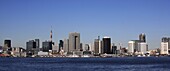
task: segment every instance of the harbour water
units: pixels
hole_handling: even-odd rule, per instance
[[[118,58],[0,58],[0,71],[170,71],[170,57],[120,57]]]

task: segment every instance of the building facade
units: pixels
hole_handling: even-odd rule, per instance
[[[63,49],[65,52],[69,52],[69,39],[64,39],[64,42]]]
[[[134,53],[135,51],[135,41],[129,41],[128,44],[128,52],[130,53]]]
[[[103,40],[103,54],[107,53],[105,54],[111,54],[111,38],[109,37],[104,37]]]
[[[147,44],[148,43],[142,42],[141,43],[140,42],[138,46],[139,48],[139,52],[141,52],[143,54],[147,53],[148,48],[147,50],[148,47]]]
[[[52,42],[50,41],[44,41],[46,42],[42,42],[42,48],[43,52],[49,52],[49,50],[52,50]]]
[[[75,32],[73,33],[69,33],[69,52],[78,51],[80,50],[80,33]]]
[[[95,39],[94,42],[94,52],[95,54],[99,53],[99,39]]]

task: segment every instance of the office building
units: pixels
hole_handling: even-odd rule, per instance
[[[80,50],[80,33],[74,32],[75,33],[70,33],[69,36],[69,52],[78,51]]]
[[[106,54],[104,53],[109,54],[111,53],[111,38],[109,37],[104,37],[103,40],[103,54]]]
[[[83,51],[83,43],[80,43],[80,51]]]
[[[59,52],[62,50],[63,50],[64,43],[63,40],[60,40],[59,43],[59,50],[58,48]]]
[[[138,45],[139,49],[139,53],[140,52],[143,54],[147,53],[147,49],[148,51],[147,47],[148,49],[147,43],[143,42],[140,42]]]
[[[28,40],[30,41],[26,42],[26,51],[28,56],[31,56],[37,53],[35,51],[36,49],[36,42],[33,40]]]
[[[42,42],[42,46],[43,52],[50,52],[48,51],[52,50],[52,42],[50,41],[44,41],[46,42]]]
[[[101,40],[99,42],[99,53],[103,53],[103,44]]]
[[[38,48],[40,48],[40,40],[39,39],[35,39],[36,44],[36,48],[40,49]]]
[[[11,47],[11,40],[4,40],[4,47]]]
[[[97,54],[99,53],[99,39],[95,39],[94,42],[94,53]]]
[[[135,51],[135,41],[129,41],[128,44],[128,53],[134,53]]]
[[[36,40],[30,40],[27,42],[26,43],[26,51],[28,55],[37,55],[40,50],[39,46],[40,44],[39,45],[40,40],[38,39],[34,39]]]
[[[90,47],[89,44],[85,44],[85,51],[90,51]]]
[[[113,54],[117,54],[117,46],[113,45],[112,46],[112,52]]]
[[[170,38],[168,37],[164,37],[162,38],[161,47],[161,54],[169,54],[170,52]]]
[[[63,49],[65,52],[69,52],[69,39],[64,39],[64,42]]]
[[[143,33],[139,35],[139,38],[140,42],[146,42],[146,35]]]

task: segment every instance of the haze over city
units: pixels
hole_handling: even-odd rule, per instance
[[[147,38],[147,42],[149,46],[149,49],[154,49],[160,47],[161,38],[164,36],[170,36],[170,29],[169,31],[170,21],[170,0],[140,0],[142,1],[136,0],[106,0],[108,1],[100,0],[71,0],[73,1],[67,0],[49,0],[51,1],[43,0],[15,0],[17,1],[9,0],[0,0],[0,23],[1,27],[0,32],[0,45],[3,45],[3,40],[8,39],[12,39],[12,46],[21,46],[25,48],[26,42],[31,39],[40,39],[41,42],[50,39],[50,34],[51,28],[53,31],[53,40],[56,44],[60,39],[68,38],[68,34],[71,32],[80,32],[81,38],[81,43],[93,43],[94,39],[95,39],[99,36],[103,37],[108,36],[112,38],[112,43],[117,43],[115,44],[122,43],[126,48],[129,40],[133,40],[138,39],[138,35],[141,33],[145,33]]]

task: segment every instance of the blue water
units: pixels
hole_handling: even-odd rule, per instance
[[[133,57],[125,57],[121,58],[0,58],[0,71],[170,71],[170,57],[145,57],[141,58]]]

